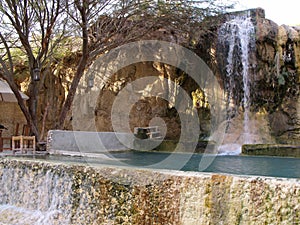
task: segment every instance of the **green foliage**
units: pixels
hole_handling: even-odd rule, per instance
[[[283,68],[282,72],[278,75],[278,84],[281,85],[285,85],[286,83],[286,79],[288,79],[289,74],[287,70],[285,69],[287,68]]]
[[[20,63],[26,63],[24,62],[28,63],[28,59],[26,53],[24,52],[25,51],[19,48],[12,48],[10,52],[11,52],[12,57],[15,62]]]
[[[296,97],[299,93],[299,89],[298,85],[294,85],[297,83],[297,75],[296,71],[290,68],[283,66],[279,73],[273,71],[270,79],[266,82],[262,81],[258,82],[257,86],[257,90],[265,90],[268,95],[262,95],[255,100],[256,107],[264,107],[268,112],[272,112],[276,111],[279,106],[285,101],[290,98]]]
[[[279,86],[280,85],[285,85],[285,79],[283,74],[279,74],[278,79]]]
[[[73,37],[67,37],[60,41],[60,42],[57,48],[55,48],[51,56],[51,58],[57,60],[61,60],[65,57],[71,54],[77,49],[79,44],[80,44],[80,40]]]

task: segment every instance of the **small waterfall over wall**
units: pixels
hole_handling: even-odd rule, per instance
[[[58,165],[51,168],[43,165],[31,164],[33,168],[30,168],[29,163],[24,162],[17,165],[13,163],[6,167],[2,167],[0,172],[1,178],[0,180],[1,186],[0,200],[1,204],[0,209],[0,221],[6,224],[34,224],[38,225],[45,224],[68,224],[71,220],[71,213],[67,213],[72,211],[72,198],[66,193],[72,193],[72,177],[62,170]]]
[[[247,224],[299,224],[300,220],[300,185],[297,179],[253,177],[174,171],[143,170],[126,167],[93,166],[86,163],[31,160],[30,159],[0,159],[0,182],[1,186],[0,199],[0,224],[60,225],[121,224]]]

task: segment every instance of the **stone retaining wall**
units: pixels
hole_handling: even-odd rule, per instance
[[[15,159],[0,159],[0,180],[2,189],[0,193],[0,204],[11,205],[24,209],[37,210],[42,214],[48,212],[46,220],[47,224],[152,224],[184,224],[188,225],[219,224],[300,224],[300,183],[298,179],[281,179],[263,177],[239,176],[191,172],[143,170],[139,169],[115,167],[102,167],[85,164],[75,164]],[[7,221],[9,210],[0,214],[0,223],[13,224],[17,217],[16,213],[11,217],[11,221]],[[23,214],[22,222],[27,221]]]

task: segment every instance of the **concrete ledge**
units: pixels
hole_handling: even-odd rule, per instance
[[[103,153],[113,151],[122,151],[129,150],[132,145],[133,141],[133,135],[125,133],[103,132],[97,132],[75,131],[55,130],[51,130],[48,132],[47,143],[47,149],[49,153],[58,154],[82,155],[88,155],[92,154]]]
[[[263,144],[246,144],[242,146],[242,154],[249,155],[255,155],[274,156],[295,157],[300,157],[300,146],[285,145]]]
[[[173,152],[177,146],[178,144],[183,150],[183,152],[188,152],[189,148],[191,151],[189,152],[199,153],[212,153],[213,155],[215,148],[215,143],[210,141],[198,141],[198,142],[195,147],[194,144],[194,143],[185,142],[179,143],[178,141],[174,140],[164,140],[153,150],[164,152]],[[187,147],[190,146],[192,146],[190,145],[194,146],[191,148]]]

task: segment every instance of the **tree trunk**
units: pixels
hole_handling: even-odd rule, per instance
[[[33,124],[36,126],[34,127],[38,127],[37,113],[38,97],[38,89],[37,85],[35,81],[31,81],[29,88],[30,98],[28,101],[29,101],[29,112],[32,118]]]
[[[75,75],[72,82],[65,102],[63,106],[60,114],[59,123],[57,127],[57,129],[64,129],[64,125],[67,114],[69,111],[72,105],[75,95],[78,85],[83,74],[87,63],[88,56],[83,57],[82,55],[82,58],[80,62]]]
[[[74,78],[73,79],[67,98],[62,108],[61,115],[60,113],[59,123],[57,127],[59,129],[64,129],[64,125],[67,114],[69,111],[72,105],[78,85],[82,76],[83,76],[89,57],[89,50],[88,43],[89,45],[88,32],[88,18],[87,20],[88,5],[86,1],[85,2],[84,0],[82,5],[78,2],[76,2],[76,6],[78,9],[80,13],[82,21],[81,25],[82,29],[82,55]]]

